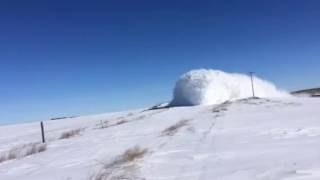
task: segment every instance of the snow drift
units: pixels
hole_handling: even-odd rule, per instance
[[[216,104],[224,102],[228,100],[233,100],[245,98],[252,96],[251,81],[249,76],[244,74],[232,73],[227,73],[219,70],[203,69],[189,71],[180,77],[176,83],[174,90],[174,96],[171,105],[174,106],[206,105],[211,104]],[[286,97],[290,95],[284,91],[277,89],[276,86],[269,82],[256,77],[254,77],[254,81],[255,97]]]

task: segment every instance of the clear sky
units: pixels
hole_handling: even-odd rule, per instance
[[[319,86],[320,68],[320,1],[316,0],[215,0],[210,1],[170,0],[110,0],[102,1],[36,0],[0,0],[0,124],[47,119],[53,117],[91,114],[149,106],[155,103],[170,100],[174,83],[180,74],[195,68],[208,68],[219,69],[230,72],[242,72],[255,71],[258,76],[272,81],[280,87],[289,90]]]

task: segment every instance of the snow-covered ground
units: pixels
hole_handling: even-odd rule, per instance
[[[103,179],[98,175],[104,174],[106,179],[190,180],[299,180],[320,179],[320,98],[288,98],[286,99],[244,99],[217,105],[167,108],[146,111],[140,110],[91,116],[79,117],[70,119],[45,122],[45,127],[47,142],[47,147],[44,151],[24,157],[13,158],[0,163],[0,180],[72,180]],[[14,150],[26,148],[31,143],[40,142],[41,138],[39,122],[13,125],[0,126],[0,156]],[[132,155],[132,151],[138,151],[137,156]],[[131,152],[123,153],[127,150]]]

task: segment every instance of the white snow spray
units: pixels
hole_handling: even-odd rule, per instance
[[[218,104],[224,102],[228,100],[235,100],[245,98],[252,97],[251,82],[249,75],[234,73],[227,73],[219,70],[203,69],[199,69],[197,70],[192,70],[181,76],[176,83],[173,94],[173,99],[170,105],[175,106],[184,106],[201,105]],[[287,92],[277,89],[275,85],[270,82],[261,79],[255,76],[254,81],[255,96],[263,98],[272,97],[286,97],[290,96]]]

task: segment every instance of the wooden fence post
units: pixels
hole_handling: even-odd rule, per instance
[[[42,139],[42,143],[45,143],[45,140],[44,127],[42,120],[40,124],[41,128]]]

